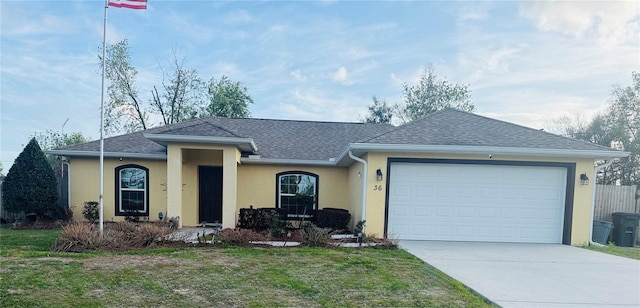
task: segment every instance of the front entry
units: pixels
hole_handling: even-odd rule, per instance
[[[216,223],[222,223],[222,185],[223,171],[222,167],[216,166],[199,166],[198,169],[199,193],[199,222]]]

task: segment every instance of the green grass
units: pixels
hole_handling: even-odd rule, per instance
[[[247,247],[159,248],[118,253],[88,253],[76,254],[52,253],[48,250],[56,239],[57,230],[16,230],[0,229],[0,301],[3,307],[108,307],[120,306],[165,307],[201,307],[224,306],[261,307],[355,307],[362,306],[395,307],[485,307],[489,306],[462,285],[402,250],[298,248],[253,248]]]
[[[610,254],[630,258],[640,260],[640,247],[620,247],[610,244],[602,247],[596,246],[584,246],[583,248]]]

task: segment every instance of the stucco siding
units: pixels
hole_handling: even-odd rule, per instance
[[[124,216],[115,216],[115,168],[119,166],[130,164],[140,165],[149,169],[149,219],[153,220],[157,219],[158,212],[166,213],[167,207],[167,201],[166,188],[167,180],[166,161],[150,160],[124,159],[121,161],[117,159],[105,159],[104,164],[104,211],[103,213],[104,221],[120,221],[124,220]],[[73,217],[77,220],[84,220],[82,212],[84,202],[89,201],[99,201],[99,167],[98,160],[94,158],[74,158],[70,159],[71,197],[71,204],[73,211]]]
[[[318,193],[319,209],[329,207],[347,209],[351,212],[348,175],[348,169],[343,167],[315,167],[291,165],[284,166],[272,165],[256,165],[246,164],[238,166],[237,209],[238,214],[240,208],[248,208],[251,204],[256,208],[271,207],[275,207],[277,194],[276,175],[281,172],[292,171],[303,171],[313,173],[318,175]]]

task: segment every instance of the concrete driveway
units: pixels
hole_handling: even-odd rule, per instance
[[[476,243],[470,242],[410,241],[401,240],[399,244],[402,248],[445,273],[501,307],[640,307],[640,261],[558,244]]]

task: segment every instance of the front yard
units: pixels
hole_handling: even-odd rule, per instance
[[[402,250],[301,248],[259,248],[241,247],[159,248],[118,253],[54,253],[49,250],[57,236],[57,230],[18,230],[0,229],[0,301],[4,307],[28,306],[33,307],[74,307],[79,306],[102,307],[124,306],[203,307],[219,306],[230,307],[345,307],[368,306],[401,307],[486,307],[490,306],[459,283],[451,279]]]
[[[610,244],[602,247],[596,246],[584,246],[584,248],[592,250],[610,254],[629,258],[633,259],[640,260],[640,247],[620,247]]]

